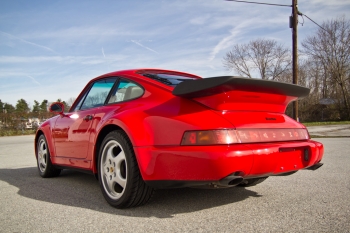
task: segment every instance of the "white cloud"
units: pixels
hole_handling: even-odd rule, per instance
[[[198,25],[202,25],[206,23],[207,23],[208,19],[210,19],[210,15],[204,15],[206,16],[202,16],[196,17],[194,18],[189,21],[191,24]]]
[[[44,30],[27,32],[23,33],[23,37],[31,39],[67,39],[71,40],[80,39],[88,39],[92,37],[94,38],[99,37],[109,37],[120,36],[135,35],[135,33],[121,29],[116,28],[115,24],[114,27],[106,26],[76,26],[67,28],[52,30]]]
[[[31,76],[27,75],[26,76],[28,77],[35,83],[39,85],[41,85],[36,79]]]
[[[29,56],[31,57],[27,56],[26,57],[22,56],[0,56],[0,64],[2,63],[6,64],[11,63],[36,63],[51,62],[55,62],[65,64],[74,64],[76,63],[89,65],[94,64],[100,64],[105,62],[106,60],[110,62],[122,60],[126,57],[125,56],[117,55],[111,55],[107,57],[109,58],[102,58],[99,56]]]
[[[16,40],[26,44],[28,44],[32,46],[33,46],[49,51],[53,53],[57,53],[54,50],[48,47],[34,43],[23,39],[10,34],[2,31],[0,31],[0,33],[4,35],[13,40]]]
[[[135,40],[131,40],[131,42],[136,44],[137,45],[146,49],[157,54],[160,54],[158,52],[146,46]]]
[[[332,6],[347,6],[349,5],[349,1],[345,0],[309,0],[311,4],[317,5]]]
[[[229,35],[221,39],[219,43],[213,48],[210,54],[209,60],[213,60],[218,53],[223,50],[226,50],[234,44],[235,40],[238,36],[238,35],[242,34],[242,31],[249,26],[254,23],[254,20],[248,20],[250,21],[245,21],[242,23],[241,23],[235,27],[231,30]]]
[[[104,51],[104,48],[102,46],[102,53],[104,58],[106,58]]]

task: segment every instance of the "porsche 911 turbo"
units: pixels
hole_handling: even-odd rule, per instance
[[[252,186],[260,183],[270,176],[290,175],[302,169],[315,170],[322,166],[321,162],[324,150],[321,143],[311,140],[306,127],[285,114],[286,108],[290,102],[308,96],[310,89],[301,86],[274,81],[228,76],[205,78],[183,72],[155,69],[137,69],[112,72],[91,80],[82,91],[68,112],[64,112],[64,105],[58,101],[50,105],[50,111],[57,114],[40,125],[35,135],[35,152],[39,174],[44,178],[58,176],[62,169],[77,169],[94,174],[98,179],[103,196],[109,204],[117,208],[126,208],[145,204],[151,197],[156,189],[188,187],[221,188],[240,186]]]

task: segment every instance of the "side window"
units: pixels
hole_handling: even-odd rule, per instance
[[[91,88],[89,92],[86,94],[84,96],[80,101],[75,109],[76,110],[74,111],[87,109],[97,107],[104,105],[105,102],[107,97],[113,86],[116,80],[115,78],[108,78],[110,79],[106,79],[100,80],[94,83]]]
[[[117,88],[108,101],[108,103],[115,103],[129,100],[134,99],[140,97],[144,94],[144,90],[138,85],[130,81],[126,80],[121,80]]]

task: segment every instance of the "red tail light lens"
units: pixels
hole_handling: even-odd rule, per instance
[[[306,129],[235,129],[225,129],[221,130],[216,130],[194,131],[186,131],[182,139],[181,145],[216,145],[225,144],[248,143],[271,142],[287,141],[304,140],[309,139],[309,135]]]
[[[239,143],[235,130],[230,130],[226,129],[224,130],[218,130],[196,131],[189,131],[184,134],[181,145],[207,145],[222,144],[226,144]]]

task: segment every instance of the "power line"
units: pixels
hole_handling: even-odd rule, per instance
[[[299,15],[304,16],[307,18],[319,27],[325,31],[329,33],[327,30],[318,24],[313,20],[306,15],[300,12],[298,12]]]
[[[269,3],[253,2],[249,1],[233,0],[225,0],[228,1],[238,2],[245,3],[258,4],[262,5],[266,5],[279,6],[288,7],[292,7],[292,5],[275,4]]]
[[[277,6],[288,7],[292,7],[292,5],[276,4],[269,3],[255,2],[250,1],[236,0],[225,0],[228,1],[236,2],[247,3],[253,4],[268,5]],[[325,31],[328,32],[327,30],[318,24],[313,20],[311,18],[304,14],[299,11],[298,10],[298,14],[302,16],[305,16],[307,18],[319,27]]]

